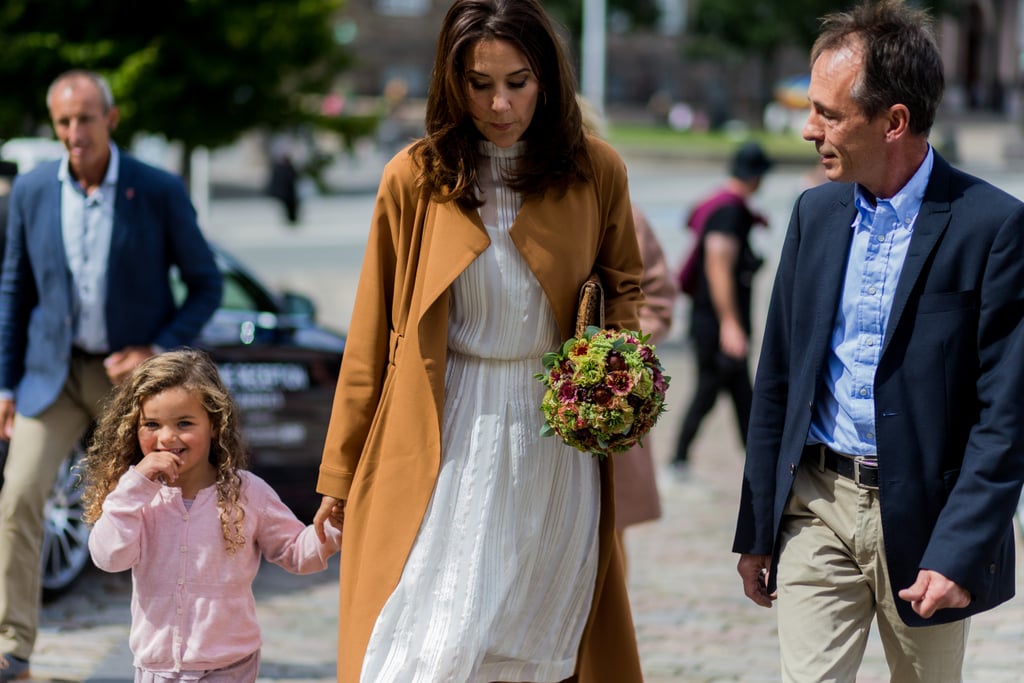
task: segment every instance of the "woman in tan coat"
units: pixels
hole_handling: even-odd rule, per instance
[[[608,145],[583,133],[572,74],[553,26],[536,0],[456,0],[443,21],[428,99],[425,137],[397,155],[383,170],[317,486],[324,498],[314,524],[343,516],[338,679],[344,683],[638,682],[642,679],[614,524],[611,464],[541,435],[541,357],[572,335],[579,287],[592,271],[600,275],[606,291],[606,324],[636,329],[642,267],[633,224],[624,164]]]

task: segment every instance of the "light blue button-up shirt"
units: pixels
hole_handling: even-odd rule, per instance
[[[111,155],[106,175],[100,187],[87,196],[79,182],[70,175],[67,154],[63,159],[57,175],[61,183],[61,215],[63,240],[70,273],[72,277],[72,297],[74,322],[73,345],[92,353],[106,353],[110,351],[106,328],[105,308],[107,289],[107,272],[113,225],[119,155],[116,146],[110,145]]]
[[[855,189],[855,203],[858,213],[851,226],[853,234],[840,306],[833,328],[826,371],[814,405],[807,443],[821,443],[838,452],[853,455],[877,455],[875,426],[874,383],[887,323],[896,289],[934,162],[934,153],[930,147],[926,158],[909,182],[893,198],[875,199],[858,184]]]

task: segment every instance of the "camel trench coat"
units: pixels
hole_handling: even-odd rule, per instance
[[[614,479],[616,527],[620,532],[629,526],[661,518],[662,512],[656,477],[652,431],[643,440],[643,445],[637,444],[624,453],[615,455]],[[669,335],[678,291],[661,245],[645,216],[634,206],[634,221],[644,269],[642,284],[645,301],[639,312],[640,331],[650,335],[649,343],[656,345]]]
[[[317,492],[347,501],[340,574],[338,677],[340,683],[357,683],[368,639],[381,609],[398,582],[435,486],[441,458],[441,412],[443,407],[450,284],[490,243],[478,212],[464,210],[454,202],[432,202],[415,184],[417,169],[405,149],[386,165],[379,188],[319,474]],[[593,270],[600,275],[605,289],[607,325],[636,329],[638,310],[643,298],[640,283],[642,266],[633,224],[624,164],[611,147],[594,137],[588,142],[594,163],[594,180],[573,186],[563,198],[526,199],[511,229],[511,238],[545,291],[564,339],[572,336],[579,288]],[[580,649],[575,680],[589,682],[639,683],[642,679],[620,553],[614,537],[614,508],[610,461],[601,464],[601,505],[599,566],[592,607]]]

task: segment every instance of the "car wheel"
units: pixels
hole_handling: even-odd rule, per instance
[[[84,523],[82,501],[83,486],[80,468],[84,453],[79,446],[61,464],[52,492],[46,503],[44,517],[44,532],[41,555],[42,569],[42,585],[44,594],[50,597],[57,595],[68,589],[91,562],[88,546],[89,526]]]

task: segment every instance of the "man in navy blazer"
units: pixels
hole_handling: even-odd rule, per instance
[[[969,617],[1012,598],[1015,591],[1013,513],[1024,478],[1024,400],[1024,204],[990,185],[951,167],[926,141],[943,89],[942,63],[927,14],[895,0],[884,0],[826,17],[811,55],[810,112],[802,136],[815,144],[830,182],[803,194],[794,209],[776,275],[758,368],[734,546],[746,595],[762,607],[777,604],[783,681],[854,681],[874,618],[894,681],[960,682]]]
[[[28,662],[37,633],[40,595],[40,560],[44,505],[60,464],[87,429],[111,387],[154,352],[191,343],[220,303],[222,281],[211,251],[197,225],[196,214],[180,179],[126,155],[109,140],[119,118],[107,81],[92,72],[71,71],[56,78],[46,96],[55,132],[67,149],[62,160],[43,164],[16,180],[11,194],[5,254],[0,282],[0,437],[11,441],[0,495],[0,683],[28,676]],[[188,289],[183,302],[177,306],[171,284],[172,267]]]

